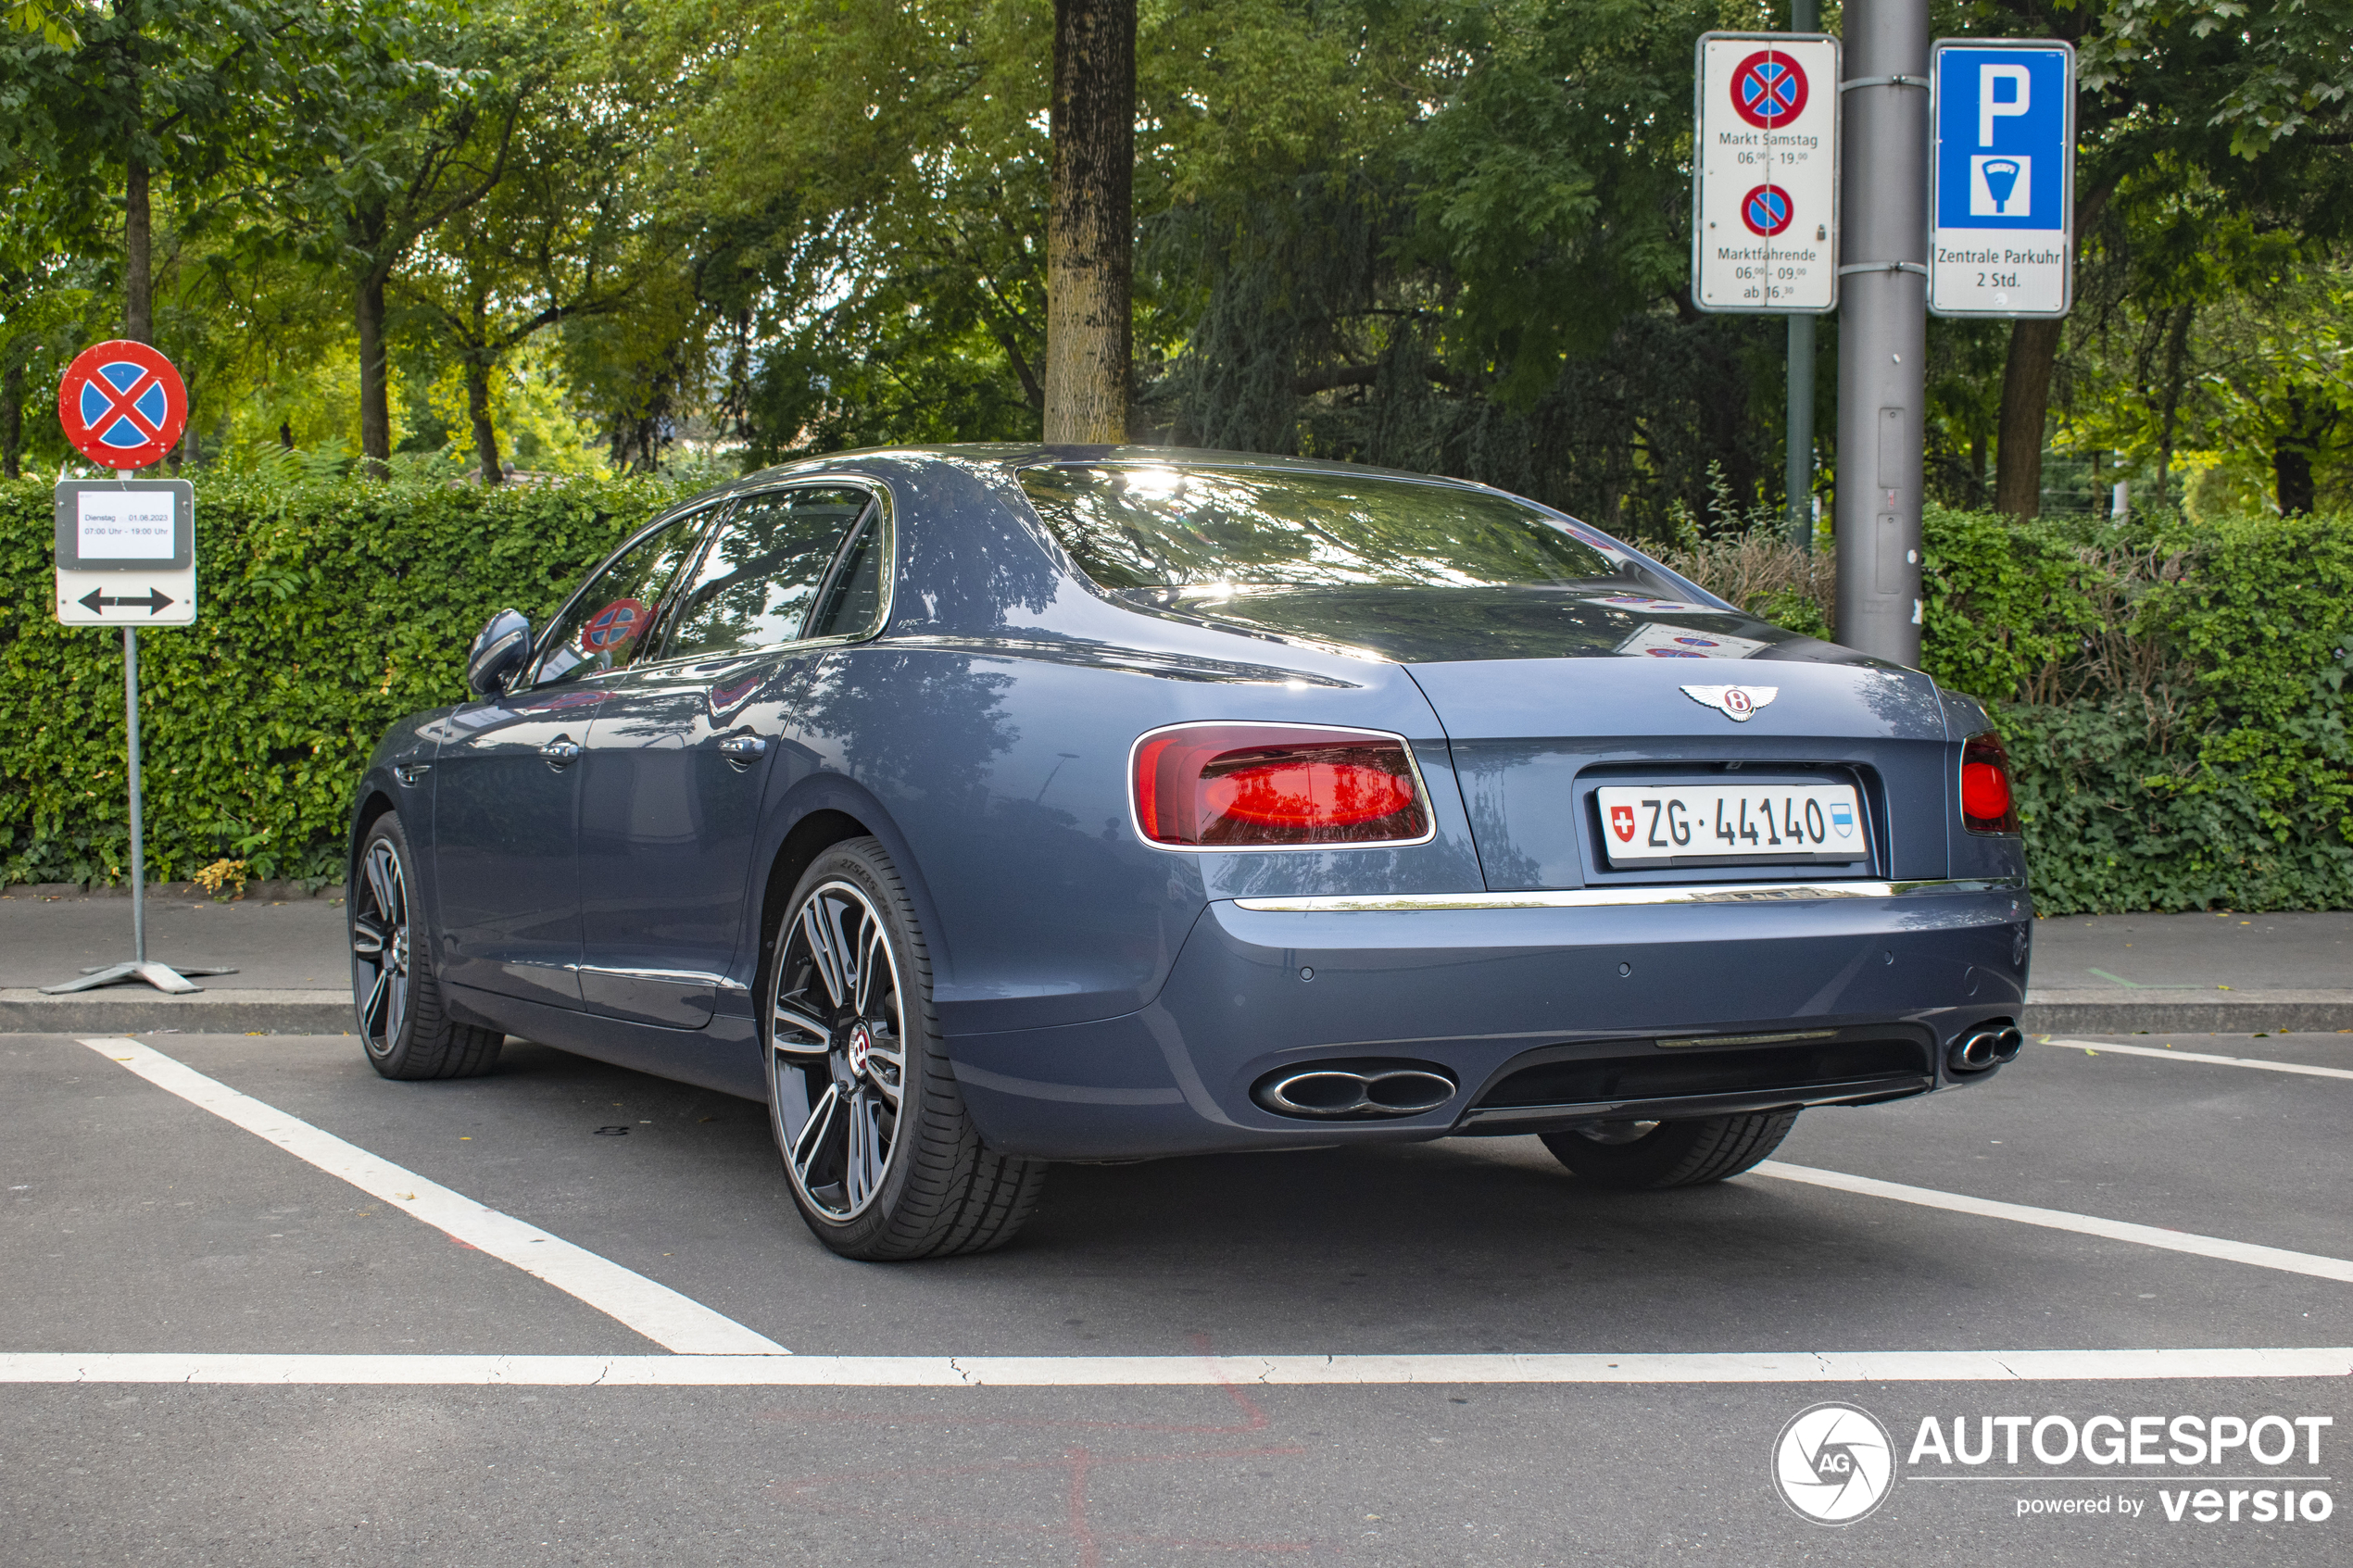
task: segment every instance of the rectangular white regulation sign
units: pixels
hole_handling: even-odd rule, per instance
[[[1931,69],[1933,122],[1929,305],[1932,312],[1944,316],[2059,317],[2071,307],[2074,56],[2063,42],[1944,39],[1933,45]]]
[[[56,488],[56,615],[60,623],[70,625],[187,626],[196,620],[196,575],[194,556],[193,484],[178,480],[62,481]]]
[[[1824,314],[1835,307],[1837,292],[1840,44],[1822,35],[1710,32],[1697,45],[1693,225],[1693,302],[1702,311]]]

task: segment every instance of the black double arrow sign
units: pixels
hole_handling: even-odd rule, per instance
[[[102,596],[102,590],[95,589],[76,602],[94,614],[102,613],[102,607],[145,607],[152,616],[176,601],[152,586],[145,596],[137,597]]]

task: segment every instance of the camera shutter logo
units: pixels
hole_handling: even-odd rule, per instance
[[[1864,1410],[1842,1403],[1825,1402],[1802,1411],[1783,1427],[1773,1447],[1772,1461],[1775,1484],[1784,1501],[1805,1519],[1829,1525],[1843,1525],[1866,1517],[1880,1506],[1892,1487],[1895,1465],[1893,1444],[1884,1427]]]

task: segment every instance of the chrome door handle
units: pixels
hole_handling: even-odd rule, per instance
[[[543,745],[538,753],[554,768],[561,769],[579,758],[583,754],[584,746],[567,737],[560,737]]]
[[[768,744],[765,738],[755,734],[735,734],[720,742],[718,748],[731,762],[749,763],[764,755]]]

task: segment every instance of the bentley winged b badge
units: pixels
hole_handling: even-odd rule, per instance
[[[1760,709],[1771,703],[1778,694],[1778,687],[1729,685],[1684,685],[1680,688],[1686,696],[1705,706],[1718,709],[1734,721],[1746,722]]]

